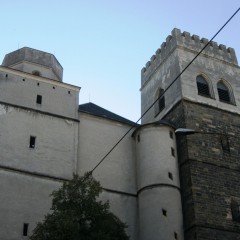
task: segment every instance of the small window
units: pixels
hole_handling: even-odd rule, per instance
[[[36,76],[41,76],[41,73],[38,71],[36,70],[31,73]]]
[[[36,137],[34,136],[30,136],[29,148],[35,148]]]
[[[69,92],[68,90],[68,94],[71,94],[70,90]]]
[[[36,103],[38,104],[42,104],[42,96],[41,95],[37,95]]]
[[[240,206],[239,202],[233,199],[231,201],[231,205],[232,219],[233,221],[240,222]]]
[[[172,156],[176,157],[175,156],[175,152],[174,148],[171,148],[171,152]]]
[[[28,223],[24,223],[23,226],[23,236],[28,236],[28,228],[29,224]]]
[[[174,234],[174,239],[178,239],[178,235],[175,231]]]
[[[140,135],[137,135],[137,141],[140,142]]]
[[[160,89],[159,93],[159,97],[158,104],[159,109],[158,109],[160,113],[165,107],[165,99],[164,94],[163,96],[164,90],[162,89]]]
[[[165,216],[167,216],[167,211],[164,209],[162,209],[162,214]]]
[[[6,74],[5,77],[8,78],[8,74]]]
[[[154,105],[155,111],[155,118],[165,107],[165,101],[164,90],[160,88],[159,91],[158,89],[155,95],[155,107]]]
[[[219,98],[220,101],[228,103],[231,103],[230,95],[229,90],[223,82],[218,82],[217,87]]]
[[[197,76],[196,80],[197,84],[198,94],[201,95],[208,97],[210,97],[210,94],[209,87],[208,83],[204,77],[200,75],[201,76]]]
[[[173,136],[173,131],[169,131],[169,135],[171,139],[175,138]]]
[[[230,151],[229,140],[227,136],[226,135],[222,135],[220,139],[221,140],[221,144],[223,152],[229,153]]]
[[[22,81],[25,81],[25,79],[22,79]]]
[[[171,172],[170,173],[169,171],[168,176],[171,180],[173,180],[173,176]]]
[[[41,84],[38,82],[37,85],[38,86]]]

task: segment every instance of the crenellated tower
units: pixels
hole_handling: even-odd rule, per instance
[[[189,128],[201,133],[185,136],[177,136],[178,156],[178,165],[180,176],[185,240],[208,240],[212,239],[227,240],[240,239],[240,216],[239,212],[240,200],[239,180],[240,176],[240,164],[239,160],[240,152],[240,76],[240,70],[234,49],[212,42],[207,47],[184,72],[180,77],[176,79],[189,63],[209,41],[196,35],[191,35],[187,32],[182,32],[178,29],[174,29],[171,34],[151,58],[151,59],[142,70],[141,89],[141,105],[143,114],[157,98],[155,106],[145,115],[142,121],[145,124],[163,120],[177,128]]]

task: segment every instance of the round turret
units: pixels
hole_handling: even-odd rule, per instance
[[[142,240],[148,239],[155,240],[183,239],[183,230],[180,188],[178,169],[178,164],[177,160],[175,136],[173,128],[167,125],[159,123],[157,123],[143,125],[137,129],[134,133],[136,143],[137,159],[137,168],[138,176],[137,180],[138,188],[139,225],[139,239]]]

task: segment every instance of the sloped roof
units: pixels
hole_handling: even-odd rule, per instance
[[[79,112],[82,112],[87,113],[92,115],[101,117],[109,119],[123,123],[131,125],[135,125],[137,126],[139,125],[135,123],[114,113],[107,110],[93,103],[89,102],[90,103],[87,103],[79,105]]]

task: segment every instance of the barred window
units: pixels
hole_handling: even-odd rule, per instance
[[[199,75],[200,76],[197,76],[196,80],[197,84],[198,94],[201,95],[208,97],[211,97],[210,93],[209,88],[208,82],[206,80],[203,76]]]
[[[231,103],[231,100],[229,90],[226,85],[222,82],[218,82],[217,87],[219,98],[219,100],[224,102]]]

